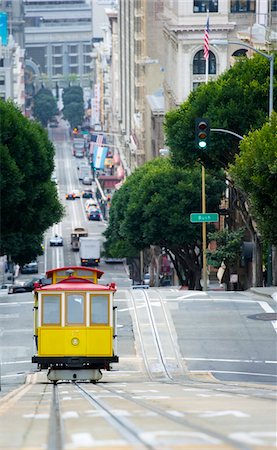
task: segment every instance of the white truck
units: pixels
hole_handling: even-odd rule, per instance
[[[87,266],[89,267],[94,266],[98,266],[98,265],[100,261],[100,248],[101,244],[100,240],[98,240],[94,238],[84,237],[80,237],[79,242],[79,253],[81,262],[81,266]]]

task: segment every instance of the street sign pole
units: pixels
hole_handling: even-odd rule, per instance
[[[202,250],[203,254],[203,290],[207,292],[207,269],[206,248],[207,243],[206,228],[206,222],[202,222],[202,236],[203,246]],[[205,214],[206,212],[206,202],[205,183],[205,168],[203,163],[202,165],[202,213]]]

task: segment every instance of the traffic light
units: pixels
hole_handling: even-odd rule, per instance
[[[197,118],[195,121],[195,139],[197,148],[201,149],[202,150],[206,150],[208,146],[209,141],[210,127],[209,120],[204,118]]]

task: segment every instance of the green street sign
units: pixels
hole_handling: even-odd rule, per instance
[[[190,222],[195,223],[213,222],[217,222],[219,221],[219,217],[218,213],[191,213],[190,216]]]

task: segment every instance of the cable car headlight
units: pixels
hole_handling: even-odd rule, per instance
[[[78,338],[76,337],[75,337],[71,339],[71,343],[73,346],[77,346],[79,343],[80,342]]]

